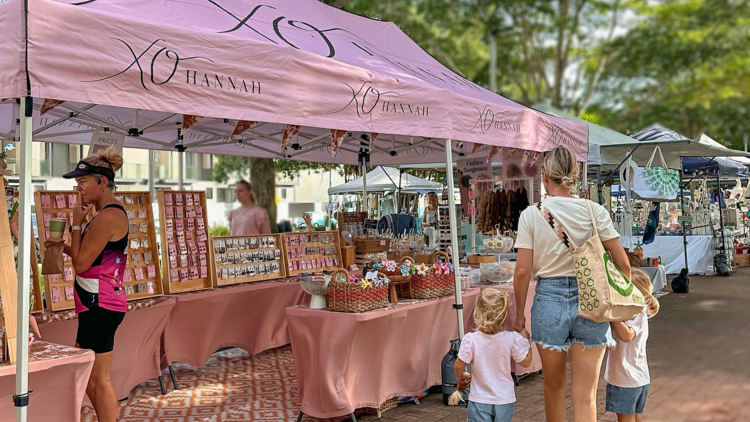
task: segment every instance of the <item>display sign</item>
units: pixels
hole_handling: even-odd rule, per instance
[[[463,215],[472,215],[473,209],[469,210],[470,200],[469,196],[471,189],[470,181],[473,180],[477,181],[482,180],[492,180],[493,176],[492,169],[492,163],[487,161],[486,157],[479,157],[461,160],[457,160],[458,176],[458,183]]]
[[[125,137],[126,136],[109,132],[98,131],[93,133],[88,155],[90,157],[103,151],[112,146],[114,150],[122,155],[124,145]]]
[[[378,221],[379,220],[373,219],[365,219],[364,222],[364,229],[377,229]]]

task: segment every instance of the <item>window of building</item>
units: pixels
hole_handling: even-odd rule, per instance
[[[217,191],[217,201],[221,203],[230,203],[234,202],[235,197],[233,189],[225,188],[218,188]]]
[[[283,188],[282,190],[281,188],[281,199],[286,199],[287,197],[287,189]]]
[[[214,188],[210,187],[206,189],[206,199],[213,199],[213,189]]]

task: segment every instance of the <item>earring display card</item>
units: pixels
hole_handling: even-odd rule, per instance
[[[209,268],[202,270],[201,263],[209,264],[206,244],[208,240],[207,222],[204,216],[196,219],[192,214],[187,216],[186,208],[205,207],[206,203],[205,192],[164,190],[158,193],[159,214],[162,230],[161,229],[162,260],[164,267],[163,287],[166,293],[176,293],[214,288],[214,284],[209,274],[214,272]]]
[[[123,205],[129,218],[129,225],[130,231],[127,251],[128,259],[123,280],[128,301],[144,299],[164,295],[161,272],[159,269],[157,237],[155,227],[155,221],[152,204],[152,198],[150,192],[117,192],[115,196]],[[144,283],[153,285],[153,289],[138,288]]]
[[[299,274],[308,272],[333,271],[341,267],[341,253],[339,241],[339,235],[337,231],[325,231],[317,232],[307,232],[285,233],[281,234],[283,253],[286,257],[287,277],[293,277]]]
[[[42,293],[42,289],[40,276],[40,266],[37,257],[37,249],[36,242],[30,242],[30,249],[31,264],[30,279],[32,297],[30,299],[31,312],[36,313],[44,311],[44,301]],[[8,186],[5,189],[6,208],[11,211],[18,202],[18,197],[19,193],[17,188]],[[11,221],[19,223],[19,212],[15,212]],[[0,316],[0,321],[2,321],[2,316]]]
[[[251,282],[262,281],[286,277],[286,261],[285,256],[282,252],[281,235],[277,234],[270,235],[242,236],[214,236],[209,239],[210,258],[213,269],[210,273],[215,287]],[[201,260],[200,265],[202,271],[206,264]]]
[[[79,191],[53,191],[41,190],[34,193],[35,205],[35,211],[37,218],[37,226],[39,237],[40,256],[44,259],[45,249],[44,242],[48,239],[49,233],[49,218],[63,218],[67,220],[63,239],[67,246],[71,244],[72,236],[69,235],[68,231],[72,218],[74,207],[81,204]],[[43,276],[44,281],[47,310],[52,312],[62,310],[74,309],[74,297],[71,294],[75,278],[72,260],[63,254],[64,262],[63,273]],[[94,214],[93,209],[86,220],[91,220]],[[32,259],[32,264],[35,264],[36,259]]]

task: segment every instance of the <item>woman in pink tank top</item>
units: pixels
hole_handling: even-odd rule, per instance
[[[73,172],[67,173],[63,177],[76,179],[78,191],[81,195],[81,200],[73,213],[73,223],[71,227],[71,246],[65,246],[64,252],[72,258],[73,266],[77,275],[74,286],[75,305],[79,323],[76,342],[79,347],[94,350],[95,360],[87,388],[87,394],[92,400],[99,422],[115,422],[118,414],[118,402],[111,379],[111,364],[116,330],[124,318],[127,307],[127,298],[121,281],[127,259],[128,219],[123,207],[114,197],[115,173],[123,164],[122,156],[110,148],[104,151],[80,161]],[[90,210],[95,207],[97,211],[92,220],[82,227]]]
[[[251,185],[246,181],[242,180],[237,183],[235,190],[236,198],[240,202],[241,207],[232,211],[228,215],[228,220],[231,235],[235,236],[242,235],[250,235],[269,234],[271,233],[269,217],[267,211],[261,207],[257,206]]]

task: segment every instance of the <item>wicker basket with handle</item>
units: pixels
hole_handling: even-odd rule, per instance
[[[425,275],[415,274],[408,283],[398,286],[397,287],[399,297],[417,299],[428,299],[445,297],[455,293],[455,277],[453,273],[449,274],[436,274],[431,265],[427,270]],[[449,262],[448,255],[443,252],[437,252],[431,256],[431,264],[436,263],[439,256],[443,256],[446,262]]]
[[[388,285],[384,284],[380,286],[365,287],[361,284],[353,283],[349,281],[350,277],[349,272],[344,269],[337,269],[333,274],[329,286],[329,310],[338,312],[357,313],[366,312],[371,310],[383,308],[388,305]],[[335,277],[340,273],[344,274],[346,281],[342,282]],[[381,272],[379,276],[386,277]]]
[[[353,243],[356,248],[356,253],[368,253],[383,252],[387,251],[390,247],[391,239],[379,238],[374,239],[354,239]]]

